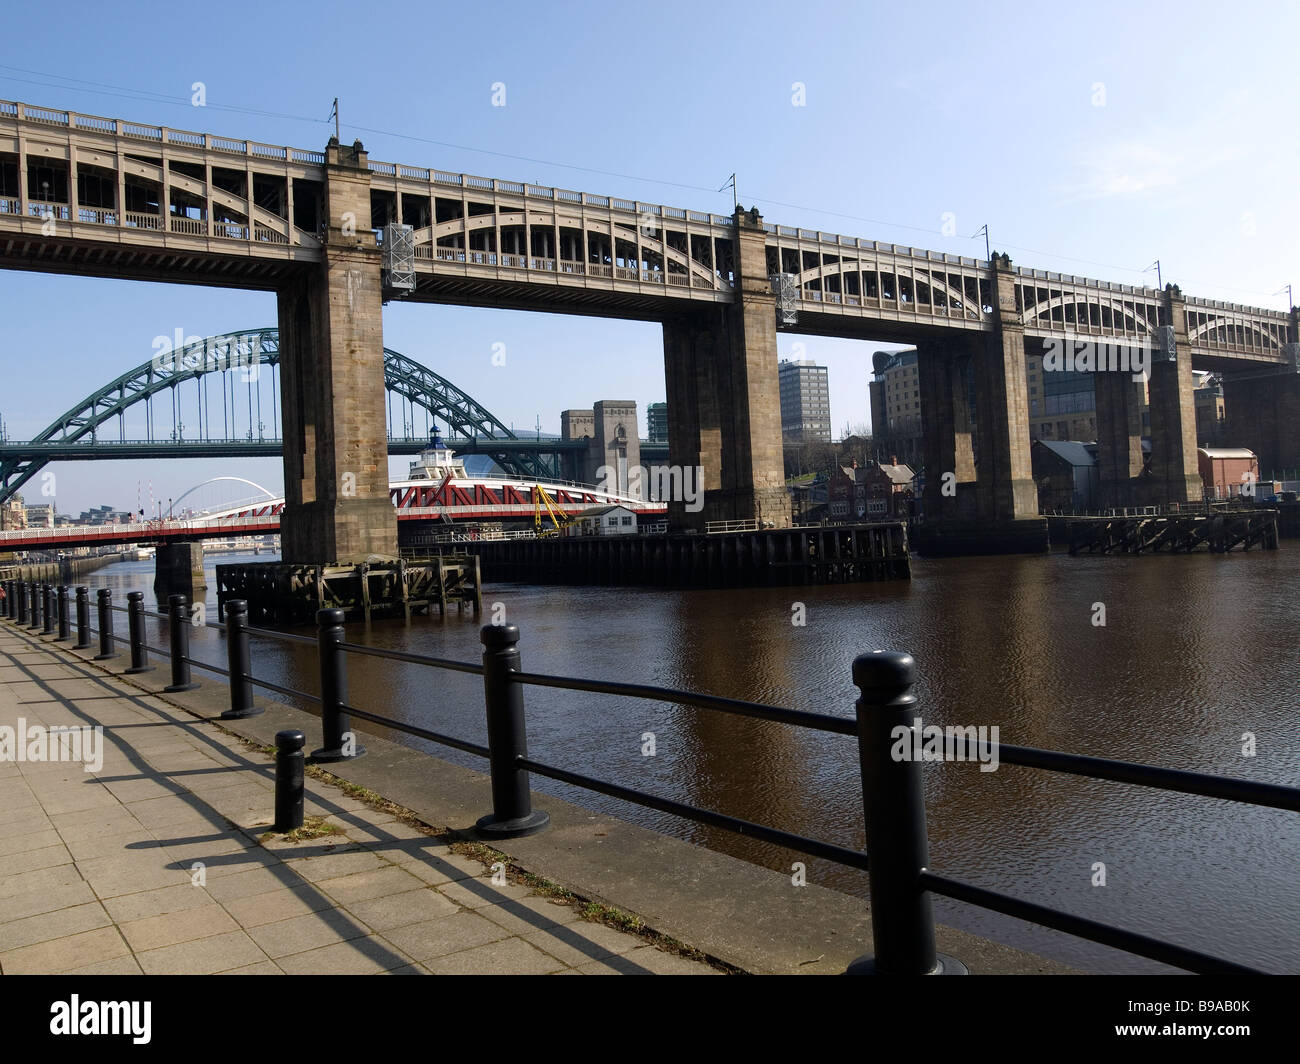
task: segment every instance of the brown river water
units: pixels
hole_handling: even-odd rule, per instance
[[[524,669],[654,684],[849,716],[856,696],[849,671],[854,655],[876,649],[906,650],[918,661],[918,713],[926,724],[997,725],[1005,742],[1295,785],[1300,779],[1300,703],[1294,635],[1300,627],[1300,552],[1286,542],[1281,551],[1232,556],[916,559],[911,582],[772,589],[690,591],[489,585],[484,604],[502,603],[506,621],[519,625]],[[970,763],[924,765],[931,867],[943,874],[1277,972],[1300,972],[1300,814],[1006,765],[986,774]],[[530,687],[525,692],[530,755],[541,761],[842,845],[866,844],[854,739],[656,702]],[[481,679],[393,661],[349,659],[351,701],[358,707],[484,743]],[[793,861],[806,861],[808,880],[865,898],[866,875],[533,776],[534,788],[789,874]],[[1157,964],[940,897],[934,902],[938,920],[1097,972],[1164,971]],[[349,640],[464,660],[479,660],[478,621],[452,611],[447,618],[348,625]],[[254,674],[300,690],[317,690],[312,648],[254,640]],[[92,585],[151,592],[153,562],[113,564],[89,578]],[[222,636],[206,630],[195,634],[194,656],[224,664]],[[386,737],[477,769],[479,759],[391,732]],[[655,756],[642,755],[644,732],[655,733]],[[1245,732],[1255,735],[1256,756],[1241,753]],[[1106,885],[1093,886],[1095,862],[1105,864]],[[1093,625],[1096,602],[1105,604],[1105,627]],[[802,602],[805,624],[791,624]]]

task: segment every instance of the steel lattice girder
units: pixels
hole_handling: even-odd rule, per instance
[[[256,352],[257,362],[270,367],[279,363],[278,328],[262,328],[215,335],[187,345],[167,357],[158,356],[115,379],[63,414],[29,442],[67,442],[95,436],[99,427],[133,406],[161,392],[213,372],[242,371],[250,352]],[[514,433],[478,402],[438,374],[398,352],[384,348],[384,388],[429,411],[431,415],[446,422],[450,430],[471,437],[517,439]],[[51,459],[47,456],[29,459],[6,459],[0,463],[0,503],[11,497]],[[494,454],[485,448],[483,452],[512,474],[527,477],[554,476],[554,472],[540,455]]]

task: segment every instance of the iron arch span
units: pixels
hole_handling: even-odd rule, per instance
[[[100,430],[134,406],[212,373],[256,374],[258,366],[278,366],[280,355],[278,328],[267,327],[208,336],[160,353],[98,389],[47,426],[31,443],[66,443],[95,440]],[[386,390],[427,411],[431,418],[445,422],[450,434],[478,439],[478,453],[490,455],[506,472],[523,477],[547,476],[552,473],[538,454],[510,452],[494,453],[484,440],[517,440],[513,431],[473,398],[445,378],[401,353],[384,347],[384,377]],[[0,462],[0,502],[6,501],[53,459],[48,455],[25,458],[7,458]]]

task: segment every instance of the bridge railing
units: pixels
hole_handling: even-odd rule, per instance
[[[260,527],[279,515],[247,517],[200,519],[165,519],[140,522],[98,525],[66,525],[50,528],[7,530],[0,533],[0,546],[7,543],[38,543],[44,540],[57,541],[73,538],[89,539],[156,534],[163,536],[174,536],[196,533],[219,535],[245,528]]]
[[[231,705],[222,718],[236,719],[264,712],[253,700],[253,685],[320,705],[324,743],[312,758],[328,764],[364,755],[350,724],[352,717],[488,760],[493,810],[476,823],[482,836],[499,840],[536,833],[548,827],[549,814],[532,808],[530,773],[868,873],[874,954],[852,964],[849,971],[893,975],[965,972],[963,962],[936,953],[931,894],[938,894],[1190,971],[1212,974],[1262,974],[1250,966],[1032,902],[930,870],[921,766],[923,744],[914,693],[915,661],[907,654],[877,651],[855,658],[851,674],[859,693],[853,716],[819,713],[657,686],[527,672],[522,669],[518,627],[489,625],[481,629],[482,663],[452,660],[346,642],[342,609],[319,610],[316,638],[249,627],[245,601],[227,601],[224,625],[205,624],[224,632],[228,666],[225,670],[187,655],[188,628],[196,622],[183,595],[170,596],[167,614],[145,611],[142,592],[132,592],[127,610],[132,672],[147,671],[150,650],[171,659],[173,692],[195,687],[187,668],[192,665],[228,678]],[[574,771],[528,755],[524,693],[528,686],[668,703],[854,738],[865,817],[866,852],[750,821]],[[948,729],[944,760],[1000,763],[1300,813],[1300,788],[974,739],[961,729]],[[484,677],[486,743],[450,736],[351,704],[345,663],[351,654]],[[250,637],[317,647],[318,694],[299,691],[253,676]],[[59,611],[59,639],[70,639],[67,597],[9,580],[1,614],[12,623],[53,635],[49,609]],[[116,658],[111,588],[98,590],[102,661]],[[169,649],[145,647],[145,616],[165,619],[169,626]],[[78,647],[89,648],[87,588],[77,588]]]

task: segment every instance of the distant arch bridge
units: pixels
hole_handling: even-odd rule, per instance
[[[0,442],[0,503],[10,498],[51,461],[144,458],[266,457],[281,455],[277,377],[280,351],[278,329],[268,327],[197,338],[163,351],[92,393],[27,442]],[[559,455],[586,448],[585,441],[521,439],[486,408],[447,379],[397,351],[384,348],[384,380],[389,399],[389,453],[415,454],[427,443],[428,431],[440,421],[447,427],[447,442],[459,454],[485,453],[509,473],[526,478],[554,478],[559,472]],[[143,412],[147,425],[144,439],[128,439],[126,421]],[[401,414],[401,436],[393,430],[393,400]],[[157,429],[155,406],[165,403],[170,411],[164,410],[162,430]],[[419,412],[424,411],[425,435],[417,435]],[[219,422],[213,393],[220,387]],[[189,417],[192,435],[185,439],[185,419]],[[263,403],[272,424],[263,422]]]

